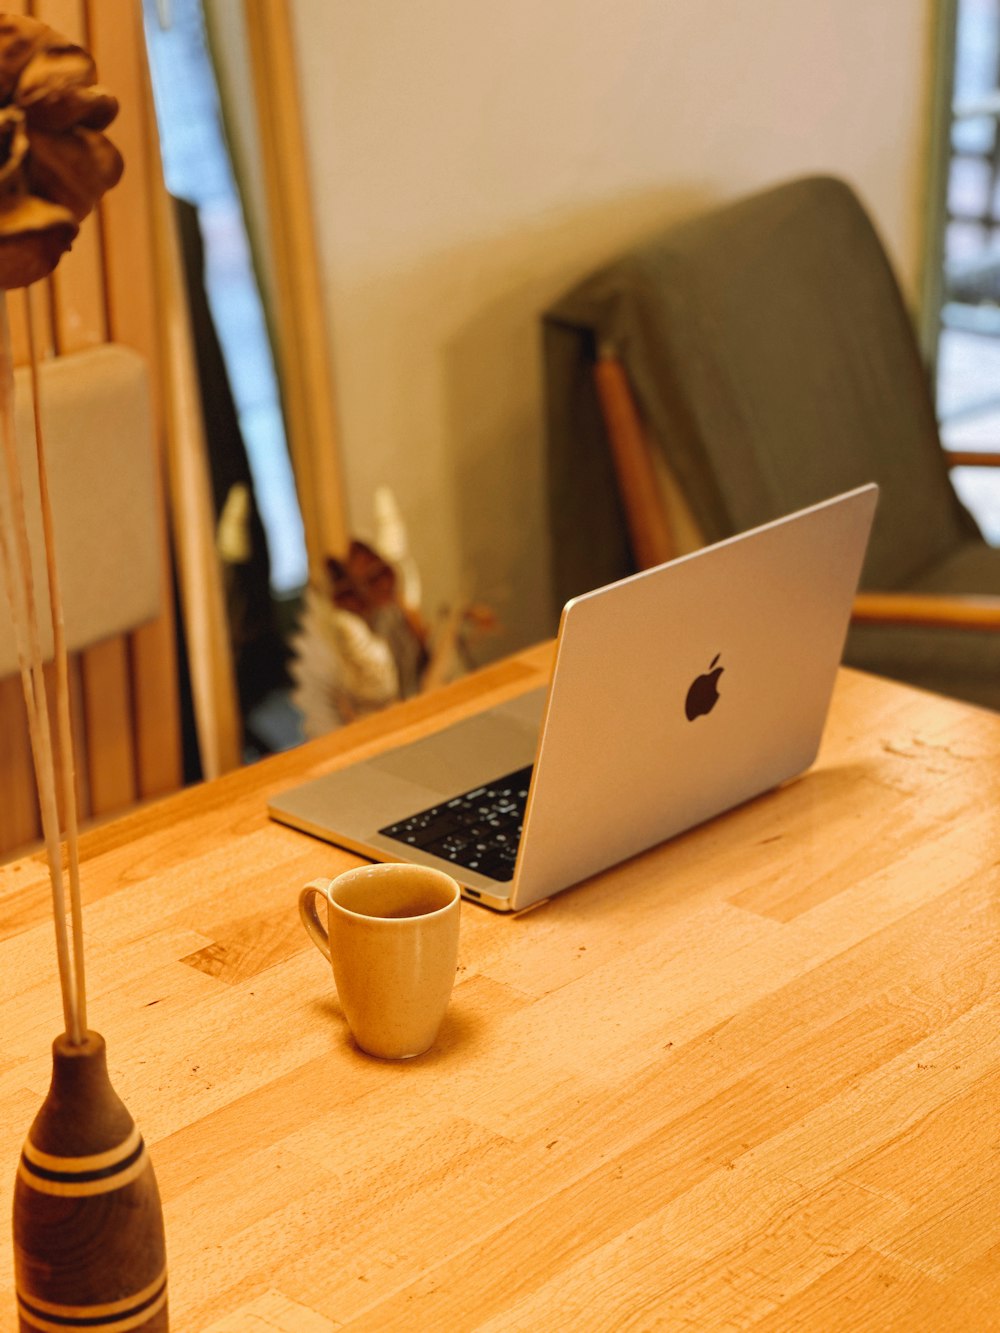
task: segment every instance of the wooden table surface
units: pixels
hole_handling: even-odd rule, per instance
[[[353,1048],[336,1003],[328,967],[299,926],[295,899],[305,880],[355,865],[356,859],[266,819],[267,795],[397,735],[415,738],[439,716],[459,716],[483,697],[511,695],[542,680],[550,652],[539,648],[303,748],[177,796],[89,834],[83,842],[91,1024],[107,1037],[112,1078],[148,1141],[165,1203],[172,1326],[179,1333],[323,1333],[331,1329],[514,1330],[682,1328],[980,1330],[1000,1327],[1000,717],[843,671],[820,760],[807,776],[513,920],[464,904],[458,985],[438,1044],[418,1061],[382,1064]],[[44,862],[31,858],[0,868],[0,1136],[0,1213],[7,1219],[20,1144],[47,1088],[50,1041],[61,1028]],[[0,1246],[0,1330],[15,1328],[11,1245]]]

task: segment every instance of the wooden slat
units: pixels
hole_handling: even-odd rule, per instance
[[[8,316],[14,365],[21,366],[28,362],[29,356],[22,300],[15,294],[8,302]],[[33,8],[27,0],[13,0],[3,4],[3,10],[13,14],[30,14]]]
[[[0,681],[0,724],[3,730],[0,745],[0,854],[31,843],[40,837],[40,820],[35,790],[29,737],[20,678],[13,676]]]
[[[43,359],[55,354],[54,335],[52,278],[40,280],[27,289],[18,289],[8,293],[8,318],[10,327],[13,364],[18,368],[29,364],[31,357],[27,312],[29,301],[32,315],[35,347],[38,358]]]
[[[153,171],[149,158],[150,133],[144,68],[145,52],[140,6],[129,0],[89,0],[87,10],[90,45],[102,81],[117,94],[122,108],[110,131],[127,164],[121,183],[106,195],[100,206],[106,269],[109,337],[141,352],[154,373],[152,386],[154,418],[158,423],[162,465],[164,444],[162,391],[157,373],[160,362],[157,309],[152,261],[152,224],[150,195]],[[136,744],[135,770],[138,796],[149,797],[175,789],[182,781],[179,697],[169,542],[165,523],[166,501],[161,498],[159,518],[163,576],[160,617],[130,636],[129,652],[133,673],[133,701]],[[166,493],[161,465],[161,497]]]
[[[102,239],[99,217],[91,217],[82,227],[70,251],[60,262],[51,279],[58,351],[66,354],[102,344],[108,337],[105,303]],[[73,41],[89,48],[88,20],[84,0],[34,0],[36,16]]]
[[[92,53],[97,63],[101,82],[113,90],[120,102],[120,113],[107,131],[126,161],[124,173],[118,185],[104,196],[99,207],[107,274],[107,312],[110,338],[143,354],[152,368],[159,364],[160,349],[153,269],[150,253],[152,230],[144,77],[138,62],[138,53],[144,50],[139,9],[131,0],[87,0]],[[162,411],[162,395],[158,382],[154,386],[154,406],[159,419]]]
[[[2,737],[0,759],[0,853],[34,841],[40,837],[41,829],[34,780],[29,738],[21,682],[16,676],[0,682],[0,733]],[[14,364],[24,364],[28,357],[21,303],[12,299],[8,304]],[[11,0],[3,6],[8,13],[22,14],[29,12],[26,0]],[[5,599],[0,598],[4,616],[9,615]]]
[[[82,691],[88,747],[87,766],[92,813],[97,815],[120,811],[133,804],[138,796],[131,728],[132,683],[126,641],[120,636],[96,646],[87,653],[82,676]]]
[[[83,225],[69,253],[64,256],[48,283],[32,288],[32,312],[37,354],[41,359],[53,354],[66,355],[102,344],[107,338],[100,228],[93,218]],[[90,813],[91,768],[100,752],[100,733],[93,731],[99,745],[92,756],[86,746],[85,702],[88,692],[114,694],[116,680],[101,681],[99,660],[86,653],[72,655],[69,666],[71,691],[70,697],[79,819],[86,819]],[[82,0],[35,0],[34,15],[71,40],[86,46],[88,38]],[[117,728],[123,728],[129,721],[119,709],[113,716]],[[98,776],[99,787],[128,785]]]
[[[85,716],[83,667],[79,653],[70,656],[69,673],[70,710],[75,762],[78,811],[81,821],[92,812],[88,767],[86,757],[88,752]]]
[[[11,339],[12,360],[14,365],[18,367],[26,365],[30,358],[23,298],[16,291],[9,294],[8,305],[8,317]]]
[[[12,291],[8,295],[8,311],[11,334],[13,359],[15,366],[26,366],[30,360],[30,349],[26,313],[26,301],[30,301],[33,323],[36,352],[41,360],[54,353],[54,341],[51,280],[45,279],[34,284],[29,288]]]
[[[27,722],[20,678],[13,676],[0,682],[0,825],[0,853],[34,842],[41,836],[41,830]],[[19,366],[29,359],[22,299],[15,292],[7,302],[14,362]],[[9,13],[23,14],[30,11],[25,0],[12,0],[3,7]],[[0,593],[0,607],[5,618],[9,615],[5,597]]]
[[[92,813],[105,814],[119,810],[136,800],[136,791],[130,701],[131,688],[122,666],[128,667],[124,641],[84,652],[79,659],[80,695],[86,714],[76,733],[91,737],[94,744],[77,756],[77,767],[87,775],[86,787],[98,802]],[[70,253],[63,257],[51,280],[54,345],[59,354],[70,354],[105,342],[107,335],[101,229],[98,216],[93,215],[84,221]],[[34,15],[70,40],[88,45],[87,16],[81,0],[35,0]]]

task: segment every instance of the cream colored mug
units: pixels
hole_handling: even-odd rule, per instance
[[[300,918],[313,941],[332,964],[336,988],[345,1017],[358,1046],[370,1054],[393,1060],[420,1055],[433,1044],[446,1010],[456,974],[461,899],[459,885],[450,876],[432,868],[394,863],[368,865],[344,873],[334,879],[316,879],[302,889],[299,900]],[[319,898],[327,903],[327,927],[323,926],[316,909]]]

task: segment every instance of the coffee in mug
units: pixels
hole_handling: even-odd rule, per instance
[[[300,892],[300,917],[313,942],[330,960],[342,1009],[357,1045],[370,1054],[390,1059],[404,1059],[423,1053],[434,1043],[448,1003],[456,972],[461,898],[458,883],[448,875],[432,868],[396,863],[361,866],[334,879],[315,879]],[[324,928],[317,911],[319,899],[326,899],[327,924]]]

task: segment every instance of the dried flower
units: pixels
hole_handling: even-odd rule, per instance
[[[42,23],[26,17],[0,14],[0,290],[25,286],[49,274],[76,237],[80,223],[107,189],[116,184],[123,170],[122,156],[102,132],[117,114],[118,101],[96,83],[96,68],[89,54]]]

